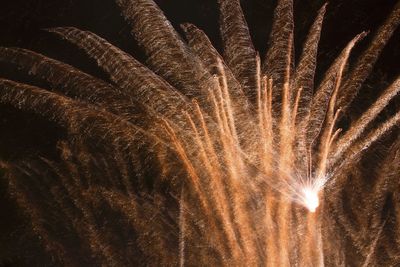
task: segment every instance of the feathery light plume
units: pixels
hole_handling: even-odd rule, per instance
[[[194,25],[187,23],[182,26],[187,42],[183,41],[153,0],[116,0],[132,30],[132,34],[148,58],[146,66],[94,33],[70,27],[47,30],[83,50],[109,77],[112,83],[101,80],[66,64],[31,51],[19,48],[0,48],[0,61],[47,83],[53,89],[49,90],[0,78],[0,103],[41,116],[64,128],[67,136],[57,144],[58,159],[48,159],[40,157],[4,163],[10,194],[30,219],[33,232],[39,236],[46,252],[52,255],[57,263],[68,266],[131,266],[135,264],[167,266],[347,266],[349,260],[356,265],[376,264],[381,248],[387,248],[387,265],[399,265],[398,248],[388,248],[383,242],[392,237],[384,231],[391,221],[378,216],[385,200],[381,192],[387,192],[394,175],[382,176],[368,188],[373,195],[361,200],[373,217],[371,224],[365,219],[351,223],[346,214],[347,205],[342,195],[350,183],[363,183],[355,171],[361,157],[369,147],[400,123],[399,111],[383,122],[372,124],[400,91],[400,79],[396,79],[365,112],[346,129],[339,129],[338,123],[355,97],[384,46],[400,22],[400,3],[394,5],[393,10],[354,65],[349,65],[350,52],[367,34],[362,32],[350,40],[329,68],[318,85],[314,83],[318,45],[327,4],[322,6],[305,40],[299,62],[295,62],[293,0],[277,0],[268,52],[262,57],[255,51],[239,0],[219,0],[221,37],[223,41],[222,56],[204,33]],[[388,157],[398,163],[398,148],[394,145]],[[349,248],[360,252],[350,259]],[[398,229],[400,223],[398,216],[392,221]],[[398,203],[392,200],[393,210],[399,210]],[[369,230],[376,234],[370,239]]]

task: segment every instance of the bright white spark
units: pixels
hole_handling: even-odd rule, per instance
[[[318,190],[315,189],[310,187],[306,187],[302,189],[303,197],[303,203],[310,212],[315,212],[319,204]]]

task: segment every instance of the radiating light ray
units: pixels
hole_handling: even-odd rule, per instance
[[[346,255],[345,247],[333,245],[343,240],[327,231],[334,228],[331,212],[340,209],[341,199],[335,199],[329,192],[343,190],[349,171],[366,149],[400,123],[400,111],[379,125],[368,128],[400,90],[398,78],[359,119],[343,132],[337,125],[355,94],[349,88],[359,89],[359,84],[372,69],[368,64],[374,61],[398,23],[399,3],[381,29],[384,42],[380,43],[375,39],[359,61],[364,65],[349,66],[350,76],[347,71],[348,61],[352,49],[366,34],[360,33],[344,48],[313,93],[317,51],[326,5],[322,7],[307,37],[299,64],[295,64],[294,45],[293,0],[279,0],[275,12],[269,50],[264,58],[256,53],[238,0],[220,0],[221,28],[225,58],[221,57],[202,31],[187,23],[183,27],[189,42],[188,47],[152,0],[117,0],[124,16],[132,26],[132,32],[148,56],[149,68],[95,34],[72,28],[58,28],[50,30],[80,48],[97,62],[115,84],[111,85],[56,61],[26,50],[0,48],[0,60],[11,63],[58,88],[57,93],[15,82],[0,79],[0,102],[47,118],[67,128],[69,139],[59,144],[62,157],[58,163],[42,159],[57,179],[52,179],[44,168],[13,168],[9,177],[10,188],[20,206],[26,210],[36,234],[41,235],[46,246],[66,263],[73,264],[74,253],[41,218],[50,219],[41,208],[49,198],[55,198],[54,203],[61,207],[55,214],[64,214],[67,221],[66,232],[73,228],[92,256],[88,265],[132,266],[135,262],[164,266],[333,266],[328,255]],[[348,236],[366,257],[365,265],[371,261],[380,238],[376,238],[368,251],[340,213],[335,215]],[[39,179],[32,191],[18,179],[30,177]],[[119,245],[114,241],[121,237],[135,246]],[[27,195],[36,193],[38,204],[29,203]],[[154,177],[154,185],[146,186],[144,178]],[[122,219],[109,220],[110,216],[120,216]]]

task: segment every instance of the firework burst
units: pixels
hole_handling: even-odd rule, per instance
[[[346,266],[344,240],[337,236],[340,226],[360,253],[359,263],[366,266],[377,263],[374,255],[384,224],[379,218],[374,219],[370,229],[375,237],[362,240],[348,226],[347,219],[329,203],[340,203],[337,193],[346,185],[350,167],[356,166],[363,152],[400,122],[400,111],[382,123],[372,123],[400,90],[400,78],[396,79],[367,110],[344,131],[336,126],[357,94],[384,46],[400,22],[400,6],[398,2],[365,51],[348,70],[348,61],[352,48],[366,36],[363,32],[349,42],[329,68],[318,86],[314,86],[317,51],[326,5],[321,8],[308,34],[298,63],[294,63],[293,4],[291,0],[279,0],[276,6],[268,53],[262,59],[255,50],[238,0],[219,0],[224,55],[220,55],[203,32],[190,23],[182,25],[187,43],[181,39],[152,0],[117,0],[134,36],[147,55],[147,67],[95,34],[74,28],[56,28],[48,30],[85,51],[109,76],[113,83],[107,83],[65,64],[28,50],[16,48],[0,48],[0,59],[47,82],[55,90],[51,91],[4,79],[0,80],[0,102],[41,115],[64,127],[68,133],[66,140],[59,142],[60,159],[52,161],[44,158],[32,159],[17,163],[5,163],[10,192],[31,219],[34,232],[40,236],[46,249],[65,265],[100,264],[106,266],[128,266],[134,263],[167,266],[218,266],[223,265],[246,266]],[[335,215],[338,227],[326,223]],[[398,264],[398,257],[392,257],[386,262]],[[82,264],[79,257],[86,258]]]

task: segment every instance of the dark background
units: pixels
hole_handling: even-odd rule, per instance
[[[73,26],[96,33],[124,50],[129,52],[143,62],[144,56],[129,33],[130,29],[121,16],[117,6],[112,0],[60,0],[56,1],[44,0],[21,0],[3,1],[0,10],[0,46],[15,46],[31,49],[79,67],[87,72],[106,79],[105,75],[85,55],[75,48],[47,33],[42,29],[59,26]],[[341,49],[357,34],[365,30],[375,31],[390,12],[397,0],[331,0],[329,3],[320,45],[317,76],[317,81]],[[0,159],[12,161],[30,155],[51,154],[56,140],[63,135],[63,131],[39,117],[21,113],[9,107],[0,106]],[[3,179],[0,184],[0,266],[26,266],[41,265],[42,256],[36,239],[30,237],[27,223],[6,194],[6,183]],[[180,23],[191,22],[206,32],[217,48],[221,51],[221,44],[218,32],[218,8],[216,0],[156,0],[177,30]],[[369,104],[379,92],[399,74],[400,58],[400,30],[398,29],[383,52],[373,72],[354,107],[355,111]],[[244,0],[242,4],[256,48],[261,54],[265,54],[275,0]],[[306,33],[318,10],[325,1],[321,0],[295,0],[296,50],[298,55]],[[0,77],[37,84],[38,82],[4,65],[0,65]],[[357,46],[353,54],[352,60],[368,43],[370,37]]]

